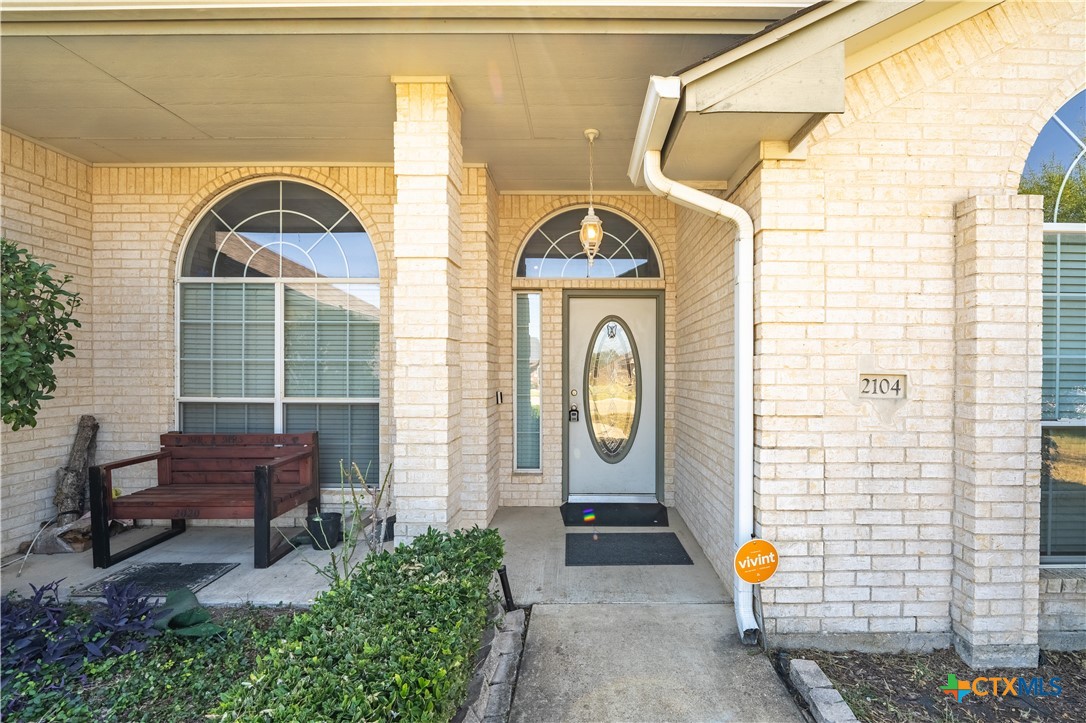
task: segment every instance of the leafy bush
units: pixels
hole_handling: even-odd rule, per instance
[[[279,640],[258,662],[254,673],[225,693],[219,720],[302,720],[306,721],[449,720],[465,696],[474,658],[492,600],[488,586],[503,556],[503,542],[495,530],[474,529],[450,534],[430,531],[392,552],[369,555],[352,578],[333,587],[317,599],[310,611],[295,616]]]
[[[29,252],[16,246],[13,242],[0,238],[0,288],[2,292],[2,320],[0,324],[0,368],[2,372],[2,400],[0,406],[3,421],[16,431],[24,426],[34,427],[41,402],[53,398],[48,394],[56,389],[56,377],[52,368],[55,361],[74,356],[69,327],[80,327],[80,323],[71,315],[81,302],[80,295],[62,288],[72,279],[69,275],[58,281],[51,276],[52,265],[39,263]]]
[[[60,580],[40,587],[32,587],[33,595],[25,600],[9,593],[0,604],[0,636],[2,647],[3,710],[9,713],[52,691],[62,691],[69,676],[78,673],[87,661],[144,650],[147,646],[143,639],[161,634],[153,628],[156,619],[151,602],[131,584],[124,586],[107,585],[104,591],[104,604],[81,614],[75,607],[61,604],[57,595]]]

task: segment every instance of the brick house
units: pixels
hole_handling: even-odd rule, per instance
[[[1074,189],[1083,158],[1084,12],[1082,2],[758,2],[579,4],[258,3],[205,1],[179,11],[154,3],[6,3],[3,19],[3,233],[71,275],[84,300],[74,359],[59,366],[61,386],[33,429],[3,432],[2,547],[7,553],[52,515],[53,472],[63,464],[77,415],[97,415],[101,460],[147,452],[165,431],[320,431],[329,489],[338,488],[338,458],[395,474],[398,534],[489,523],[499,506],[557,506],[570,499],[658,500],[680,512],[735,599],[740,634],[761,630],[773,645],[913,649],[955,645],[970,665],[1035,664],[1039,646],[1086,647],[1086,218],[1018,192],[1023,172],[1052,159]],[[756,590],[732,580],[733,545],[754,533],[779,545],[781,572]],[[576,235],[590,205],[601,218],[606,238],[590,264]],[[618,384],[608,417],[592,389]],[[596,128],[591,196],[586,128]]]

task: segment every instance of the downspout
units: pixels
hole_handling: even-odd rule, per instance
[[[754,536],[753,460],[754,456],[753,416],[754,302],[753,285],[753,222],[749,214],[740,207],[666,177],[661,169],[661,150],[680,98],[681,83],[678,77],[652,77],[635,145],[635,155],[631,162],[630,176],[636,185],[641,179],[651,192],[681,206],[734,224],[737,234],[733,250],[735,284],[734,295],[734,336],[733,523],[733,553]],[[753,586],[733,574],[733,601],[738,631],[744,644],[758,643],[758,625],[753,606]],[[637,150],[642,153],[638,168]]]

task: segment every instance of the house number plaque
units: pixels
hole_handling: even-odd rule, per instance
[[[861,374],[859,378],[859,394],[860,398],[877,399],[906,399],[906,375],[870,374]]]

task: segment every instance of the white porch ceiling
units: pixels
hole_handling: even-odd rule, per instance
[[[378,4],[356,3],[351,16],[338,25],[352,31],[331,32],[327,2],[311,24],[298,19],[298,3],[273,3],[275,12],[295,14],[289,19],[253,24],[245,21],[246,2],[235,3],[230,19],[198,14],[202,30],[182,21],[148,14],[147,3],[113,3],[107,22],[90,23],[85,5],[49,13],[14,12],[7,2],[0,53],[0,124],[93,163],[174,164],[249,163],[391,163],[395,96],[390,76],[448,75],[464,109],[464,161],[487,164],[502,191],[583,190],[586,186],[586,126],[603,131],[596,148],[598,188],[632,191],[625,172],[649,75],[670,74],[721,50],[805,4],[793,2],[703,2],[655,3],[656,18],[640,20],[651,4],[634,2],[626,17],[617,3],[548,4],[536,19],[504,18],[498,26],[474,27],[481,19],[447,10],[456,3],[409,4],[399,22],[357,16]],[[525,12],[526,3],[494,3],[509,6],[499,16]],[[423,8],[446,7],[445,17],[418,16]]]

